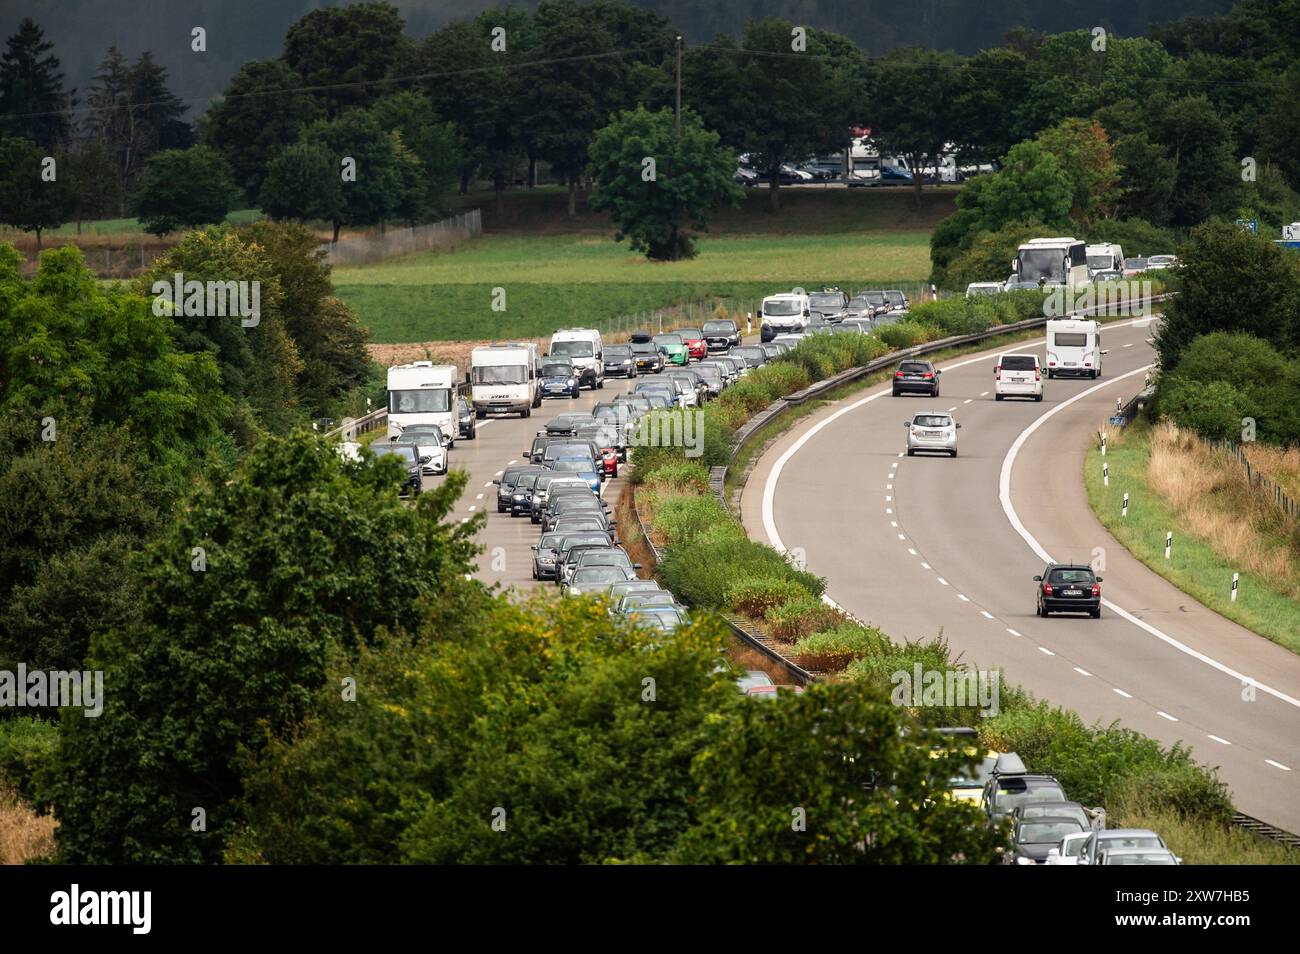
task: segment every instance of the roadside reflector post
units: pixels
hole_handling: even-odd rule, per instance
[[[1238,588],[1239,574],[1234,571],[1232,578],[1230,600],[1231,602],[1235,602],[1237,598]]]
[[[1165,544],[1164,557],[1168,561],[1171,557],[1172,541],[1172,532],[1167,532]]]
[[[1122,517],[1126,518],[1129,505],[1129,495],[1126,491],[1123,495],[1122,506]]]
[[[747,312],[747,316],[746,335],[752,334],[752,313]]]
[[[1101,435],[1101,441],[1100,450],[1102,457],[1106,456],[1107,444],[1107,436],[1104,430]]]
[[[1108,463],[1103,463],[1103,482],[1104,486],[1109,486]]]

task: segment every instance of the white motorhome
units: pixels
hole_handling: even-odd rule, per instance
[[[517,413],[522,417],[530,417],[532,409],[541,405],[540,351],[535,343],[508,343],[476,347],[471,353],[470,383],[472,404],[477,419],[481,420],[491,413]]]
[[[1048,379],[1061,375],[1075,375],[1096,378],[1100,376],[1102,367],[1102,356],[1108,352],[1101,349],[1100,323],[1094,320],[1076,319],[1054,319],[1046,322],[1046,367]]]
[[[1082,241],[1069,237],[1037,238],[1019,246],[1016,256],[1011,265],[1016,284],[1060,285],[1073,288],[1089,283],[1089,273],[1085,245]]]
[[[388,438],[397,438],[406,427],[415,424],[437,424],[444,433],[453,437],[457,432],[455,413],[455,395],[458,373],[455,365],[436,365],[429,361],[419,361],[409,364],[390,367],[387,373],[388,416]]]
[[[1122,248],[1119,244],[1096,244],[1086,246],[1085,251],[1089,275],[1094,276],[1100,272],[1113,272],[1122,277],[1124,269],[1124,256]]]
[[[604,375],[603,341],[600,331],[593,329],[564,329],[553,333],[547,357],[558,357],[570,359],[579,376],[579,387],[603,388]]]
[[[811,313],[809,297],[801,288],[788,293],[777,294],[765,297],[760,308],[761,329],[761,342],[768,343],[781,333],[801,333],[807,330]]]

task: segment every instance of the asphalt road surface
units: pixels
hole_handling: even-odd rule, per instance
[[[827,595],[850,613],[901,640],[945,636],[955,657],[980,669],[1002,668],[1006,679],[1091,721],[1118,722],[1168,744],[1181,741],[1204,763],[1219,766],[1238,809],[1294,832],[1300,830],[1300,658],[1206,609],[1136,561],[1096,520],[1087,503],[1082,476],[1083,457],[1119,397],[1126,400],[1143,387],[1143,369],[1155,359],[1148,340],[1154,328],[1125,322],[1105,327],[1103,378],[1046,380],[1044,401],[994,400],[993,356],[1006,350],[1043,354],[1042,340],[1011,345],[944,363],[940,397],[890,397],[888,385],[832,405],[801,422],[763,454],[748,482],[741,503],[749,535],[790,551],[801,549],[808,569],[828,579]],[[1035,617],[1033,575],[1041,572],[1048,556],[1064,563],[1104,560],[1102,617]],[[951,410],[959,422],[959,457],[905,456],[904,419],[927,408]]]

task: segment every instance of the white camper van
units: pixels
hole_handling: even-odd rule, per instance
[[[603,341],[600,331],[593,329],[565,329],[553,333],[547,357],[569,358],[578,374],[580,387],[603,388],[604,375]]]
[[[1099,273],[1114,273],[1115,278],[1122,277],[1124,269],[1124,256],[1122,248],[1119,244],[1097,244],[1086,246],[1085,250],[1088,269],[1090,277],[1094,277]]]
[[[1100,325],[1096,320],[1073,319],[1049,320],[1046,324],[1046,367],[1048,379],[1061,375],[1075,375],[1096,378],[1101,374],[1102,356],[1108,352],[1101,349]]]
[[[535,343],[509,343],[477,347],[472,350],[470,372],[471,398],[476,417],[479,421],[491,413],[518,413],[522,417],[529,417],[532,409],[541,405],[540,353]]]
[[[1078,287],[1089,283],[1089,273],[1085,245],[1082,241],[1068,237],[1037,238],[1019,246],[1016,257],[1011,264],[1016,284],[1060,285],[1068,287]]]
[[[437,424],[444,433],[453,437],[457,432],[455,416],[455,393],[458,373],[455,365],[435,365],[430,361],[420,361],[409,364],[390,367],[387,373],[388,415],[388,438],[397,438],[406,427],[415,424]]]

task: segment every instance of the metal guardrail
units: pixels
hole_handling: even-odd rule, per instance
[[[1240,812],[1235,812],[1232,819],[1232,824],[1239,828],[1243,829],[1291,848],[1300,850],[1300,837],[1292,833]]]
[[[370,412],[357,419],[346,419],[341,425],[325,432],[323,436],[327,439],[340,438],[347,440],[355,440],[357,436],[382,427],[386,427],[388,412],[387,408],[381,408]]]

